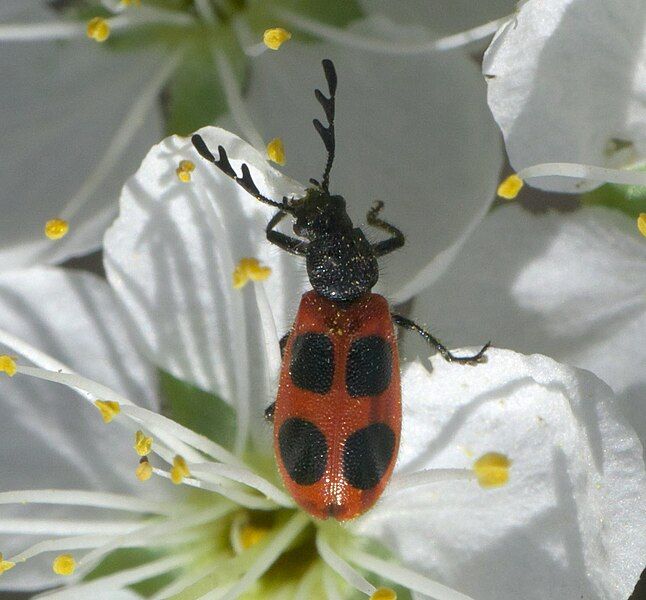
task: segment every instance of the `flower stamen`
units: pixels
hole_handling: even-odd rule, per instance
[[[73,556],[69,554],[64,554],[56,557],[52,565],[52,569],[55,574],[65,576],[69,576],[73,574],[76,568],[76,562]]]
[[[44,227],[44,230],[46,237],[52,240],[57,240],[62,238],[68,233],[69,229],[69,225],[67,221],[62,219],[53,219],[48,221],[47,221]]]
[[[500,197],[508,200],[515,199],[524,185],[524,181],[516,174],[512,174],[503,181],[500,184],[497,189],[497,195]]]
[[[191,174],[195,169],[195,163],[189,160],[181,160],[176,170],[176,174],[179,180],[185,183],[191,182]]]
[[[277,50],[287,41],[291,39],[292,33],[281,27],[266,29],[263,35],[263,42],[268,49]]]
[[[110,24],[106,19],[99,17],[94,17],[88,22],[86,30],[87,37],[101,43],[107,40],[110,35]]]
[[[369,582],[336,553],[332,549],[319,532],[316,538],[316,546],[320,556],[330,568],[343,578],[348,584],[367,595],[372,596],[376,591],[376,587]]]
[[[100,412],[103,419],[106,424],[111,423],[114,418],[121,412],[121,408],[119,402],[115,401],[96,400],[94,403]]]
[[[179,455],[176,455],[173,461],[173,466],[170,472],[170,477],[172,482],[176,485],[180,485],[186,477],[190,477],[191,474],[189,470],[186,462],[184,458]]]
[[[277,137],[273,139],[268,143],[267,148],[267,155],[271,161],[279,165],[284,166],[286,162],[286,158],[284,145],[282,139]]]
[[[143,456],[140,460],[139,464],[135,471],[135,475],[139,481],[144,482],[148,480],[152,477],[153,473],[153,469],[147,457]]]
[[[146,456],[151,453],[152,448],[153,438],[145,435],[143,431],[139,430],[135,434],[135,441],[134,448],[138,455],[142,457]]]
[[[271,268],[266,266],[261,266],[259,261],[254,258],[244,258],[240,260],[233,273],[233,285],[234,289],[240,289],[245,286],[248,281],[264,281],[271,275]]]
[[[640,233],[645,237],[646,237],[646,213],[640,213],[640,214],[637,219],[637,226]]]
[[[473,468],[478,480],[479,485],[484,488],[499,487],[505,485],[509,479],[509,469],[511,462],[505,455],[492,452],[484,455],[475,462]]]
[[[15,567],[16,563],[11,561],[5,560],[2,553],[0,553],[0,575],[5,572]]]
[[[6,355],[0,355],[0,372],[6,373],[9,377],[13,377],[17,371],[16,361],[10,356]]]

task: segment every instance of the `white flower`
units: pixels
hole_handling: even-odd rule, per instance
[[[40,263],[56,264],[99,247],[102,234],[117,212],[116,197],[125,179],[134,172],[145,150],[166,131],[185,134],[217,119],[235,123],[238,131],[260,151],[275,135],[261,137],[245,107],[242,90],[247,72],[255,76],[257,65],[252,70],[242,68],[267,47],[261,43],[263,28],[289,23],[280,2],[234,3],[231,14],[202,0],[187,4],[183,9],[167,10],[158,3],[110,0],[63,4],[55,11],[41,2],[5,1],[0,9],[0,42],[3,54],[12,67],[0,95],[7,125],[1,144],[4,157],[0,171],[3,186],[3,217],[0,221],[0,269]],[[477,89],[480,79],[465,55],[448,61],[452,70],[451,90],[463,111],[469,97],[473,104],[463,123],[454,124],[462,114],[456,109],[450,122],[458,129],[441,128],[448,141],[433,138],[431,128],[423,129],[426,116],[437,112],[427,103],[407,101],[403,89],[397,99],[407,127],[420,126],[417,137],[434,150],[452,156],[453,138],[461,148],[466,126],[481,118],[475,130],[481,133],[490,121],[486,110],[476,104],[484,92]],[[316,26],[343,26],[362,18],[360,6],[347,0],[329,0],[323,13],[308,5],[289,16],[310,19]],[[288,87],[290,67],[302,66],[299,53],[304,37],[297,28],[291,41],[278,52],[266,52],[262,68],[291,47],[291,59],[272,69],[269,90]],[[426,90],[443,57],[428,57],[429,65],[400,63],[404,88]],[[348,86],[345,98],[350,106],[363,106],[381,120],[380,108],[372,106],[372,96],[354,96]],[[353,53],[352,61],[359,70],[379,81],[378,63]],[[492,128],[487,146],[491,148],[490,156],[476,164],[497,164],[499,153]],[[292,130],[300,135],[305,123],[281,123],[280,135]],[[350,170],[360,171],[361,165],[349,152],[344,160]],[[479,186],[479,194],[467,191],[474,199],[489,197],[489,184]],[[295,99],[312,93],[301,79]],[[43,236],[44,225],[57,219],[49,233],[55,240]],[[328,55],[330,47],[322,44],[317,62]],[[288,162],[295,158],[294,148],[288,148]],[[403,41],[386,51],[396,53]],[[435,92],[433,102],[447,99]],[[312,74],[318,78],[319,71],[312,63]],[[450,75],[446,66],[442,81]]]
[[[458,344],[477,338],[491,338],[495,345],[512,347],[520,351],[545,353],[560,361],[591,370],[612,386],[642,440],[646,443],[646,425],[644,405],[646,346],[643,342],[646,326],[646,243],[630,218],[616,211],[603,208],[585,208],[572,214],[531,215],[518,206],[504,206],[493,211],[468,241],[448,272],[415,300],[415,312],[430,323],[435,331]],[[413,356],[426,350],[411,340],[407,350]]]
[[[646,5],[640,0],[527,0],[519,9],[518,14],[501,27],[485,55],[483,69],[489,88],[489,105],[503,133],[511,165],[534,185],[543,189],[570,192],[586,191],[605,181],[646,185],[646,174],[629,170],[645,166],[646,157]],[[541,163],[549,163],[544,167],[534,167]]]
[[[643,495],[646,478],[639,440],[616,412],[610,389],[590,373],[562,366],[547,358],[491,349],[488,363],[474,367],[448,364],[434,358],[432,375],[417,362],[403,366],[404,424],[398,470],[381,502],[363,517],[346,525],[309,520],[282,490],[268,449],[269,426],[262,421],[262,409],[271,402],[278,338],[274,321],[283,332],[289,308],[298,298],[298,271],[292,258],[270,251],[262,233],[267,212],[210,164],[200,160],[183,139],[170,138],[154,148],[123,192],[120,217],[106,236],[107,269],[114,291],[127,310],[121,318],[109,288],[94,278],[56,270],[33,270],[0,276],[0,328],[0,340],[9,353],[21,354],[39,369],[19,359],[15,377],[1,382],[3,404],[17,392],[3,393],[6,385],[20,392],[31,376],[66,383],[86,399],[120,403],[100,405],[115,421],[89,439],[80,426],[100,417],[91,403],[75,404],[75,421],[63,432],[83,449],[81,466],[92,465],[96,455],[107,456],[106,431],[114,434],[114,443],[133,442],[134,429],[153,438],[150,462],[156,475],[185,483],[167,495],[142,488],[138,495],[113,495],[101,478],[76,480],[87,492],[11,492],[13,481],[2,478],[0,515],[11,505],[11,518],[0,521],[9,533],[32,531],[34,543],[54,540],[26,551],[71,554],[77,570],[53,597],[74,598],[116,593],[127,586],[168,572],[171,576],[154,594],[161,598],[184,589],[192,597],[235,598],[246,590],[251,598],[349,597],[355,589],[370,596],[378,585],[405,587],[428,598],[467,599],[434,579],[480,599],[579,597],[625,599],[638,575],[645,548]],[[141,348],[156,366],[217,393],[238,411],[236,454],[152,411],[134,405],[125,394],[151,393],[145,365],[134,355],[125,362],[140,366],[141,377],[129,383],[112,379],[125,368],[111,362],[129,355],[130,349]],[[246,160],[260,191],[274,198],[303,188],[277,174],[249,145],[221,130],[202,130],[206,142],[225,145],[235,166]],[[77,374],[19,339],[56,354],[100,333],[108,368],[99,378],[117,388],[115,392]],[[509,485],[495,490],[483,490],[473,481],[472,460],[496,450],[512,459]],[[81,579],[108,552],[135,545],[147,562],[89,581]],[[273,269],[267,280],[235,291],[230,277],[240,258],[256,256]],[[71,396],[52,397],[52,388],[32,388],[29,401],[50,407],[41,426],[37,413],[17,431],[42,429],[56,407],[75,402]],[[60,504],[81,503],[93,506],[91,514],[66,506],[52,523],[48,507],[32,513],[34,501]],[[136,463],[115,450],[112,471],[132,473]],[[182,159],[195,161],[188,183],[179,180],[175,170]],[[25,556],[23,547],[5,553],[6,538],[0,537],[5,566]],[[1,585],[31,566],[32,557],[2,574]],[[77,369],[97,353],[69,353],[66,359]],[[5,434],[0,439],[2,456],[19,465]],[[42,486],[57,478],[57,470],[44,473]],[[300,570],[281,569],[296,557]],[[73,460],[65,443],[53,447]],[[187,492],[191,486],[203,489],[197,497]],[[69,322],[86,327],[72,333]],[[32,589],[44,580],[29,579]]]

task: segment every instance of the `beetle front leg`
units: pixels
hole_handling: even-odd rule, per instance
[[[268,241],[282,249],[292,254],[300,256],[305,256],[307,253],[307,249],[308,243],[304,241],[289,236],[274,230],[274,229],[282,219],[286,216],[285,212],[281,210],[274,215],[266,226],[266,236]]]
[[[392,314],[393,323],[410,331],[414,331],[424,338],[427,342],[437,350],[447,362],[453,362],[461,364],[468,364],[473,365],[486,361],[485,351],[490,347],[491,342],[487,342],[477,354],[470,356],[459,357],[452,354],[447,347],[427,331],[408,318],[396,314]]]

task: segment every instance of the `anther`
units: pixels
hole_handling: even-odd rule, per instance
[[[5,572],[8,571],[14,567],[15,567],[15,563],[13,562],[4,560],[4,558],[2,553],[0,553],[0,575]]]
[[[120,404],[115,401],[110,401],[96,400],[94,403],[99,410],[105,423],[110,423],[120,412]]]
[[[7,355],[0,355],[0,372],[6,373],[10,377],[16,374],[17,368],[15,360],[11,357]]]
[[[508,200],[515,199],[525,183],[517,174],[512,174],[505,179],[498,187],[497,194],[500,197]]]
[[[141,0],[120,0],[120,4],[124,6],[137,6],[137,7],[141,6]]]
[[[144,482],[151,478],[153,471],[152,466],[151,466],[147,457],[143,456],[140,460],[139,464],[135,472],[136,476],[140,481]]]
[[[646,213],[641,213],[638,218],[637,221],[637,225],[638,229],[642,235],[646,237]]]
[[[192,161],[188,160],[181,160],[176,171],[177,176],[182,182],[187,183],[191,181],[191,174],[195,169],[195,165]]]
[[[59,575],[68,576],[73,574],[76,568],[76,562],[72,555],[67,554],[63,554],[56,557],[52,565],[52,569],[55,574]]]
[[[137,454],[143,457],[147,456],[151,451],[153,439],[147,436],[140,430],[138,430],[135,435],[135,441],[134,448]]]
[[[280,27],[272,28],[265,30],[263,37],[264,44],[270,49],[277,50],[281,47],[283,43],[291,39],[292,35],[290,32]]]
[[[69,225],[67,221],[60,219],[53,219],[46,222],[44,229],[45,234],[49,239],[54,240],[60,239],[66,235],[69,229]]]
[[[395,591],[389,588],[379,588],[370,596],[370,600],[396,600],[397,596]]]
[[[245,550],[254,546],[266,538],[270,531],[268,528],[254,526],[250,524],[244,524],[240,530],[240,543]]]
[[[280,138],[274,138],[268,143],[267,148],[267,154],[270,160],[277,164],[282,166],[285,165],[286,160],[284,144]]]
[[[473,468],[475,474],[481,487],[487,488],[504,486],[508,481],[509,477],[509,469],[511,462],[505,455],[493,452],[484,455],[475,462]]]
[[[185,459],[179,455],[176,455],[173,461],[173,466],[170,471],[171,481],[177,485],[181,484],[184,478],[190,476],[190,472],[186,463]]]
[[[239,262],[234,271],[233,276],[233,285],[234,289],[241,289],[249,280],[256,281],[262,281],[267,279],[271,273],[271,268],[265,266],[261,266],[258,260],[254,258],[242,258]]]
[[[88,22],[86,32],[88,38],[93,39],[98,42],[103,42],[107,40],[110,34],[110,25],[106,20],[100,17],[95,17]]]

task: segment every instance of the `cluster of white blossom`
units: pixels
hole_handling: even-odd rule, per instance
[[[468,0],[341,0],[301,3],[290,0],[3,0],[0,10],[0,44],[7,68],[0,98],[6,128],[2,137],[0,264],[0,589],[63,599],[413,599],[459,600],[574,599],[626,600],[639,577],[646,558],[646,409],[646,5],[640,0],[509,0],[475,3]],[[331,190],[344,196],[355,223],[362,224],[375,198],[385,201],[384,215],[407,234],[404,248],[383,261],[378,291],[456,344],[474,346],[493,339],[485,364],[449,364],[409,337],[401,339],[403,426],[399,457],[392,482],[375,508],[347,524],[316,520],[298,509],[279,481],[264,411],[275,393],[280,359],[278,340],[290,327],[300,295],[309,286],[302,262],[267,244],[263,229],[273,213],[198,155],[186,135],[197,128],[211,149],[224,146],[237,172],[243,162],[266,197],[299,196],[324,166],[325,151],[310,123],[321,111],[311,91],[322,86],[322,58],[333,59],[339,76],[336,129],[338,141]],[[494,196],[523,197],[522,184],[579,196],[577,211],[536,214]],[[66,260],[101,249],[106,277],[61,266]],[[503,143],[515,174],[502,182]]]

